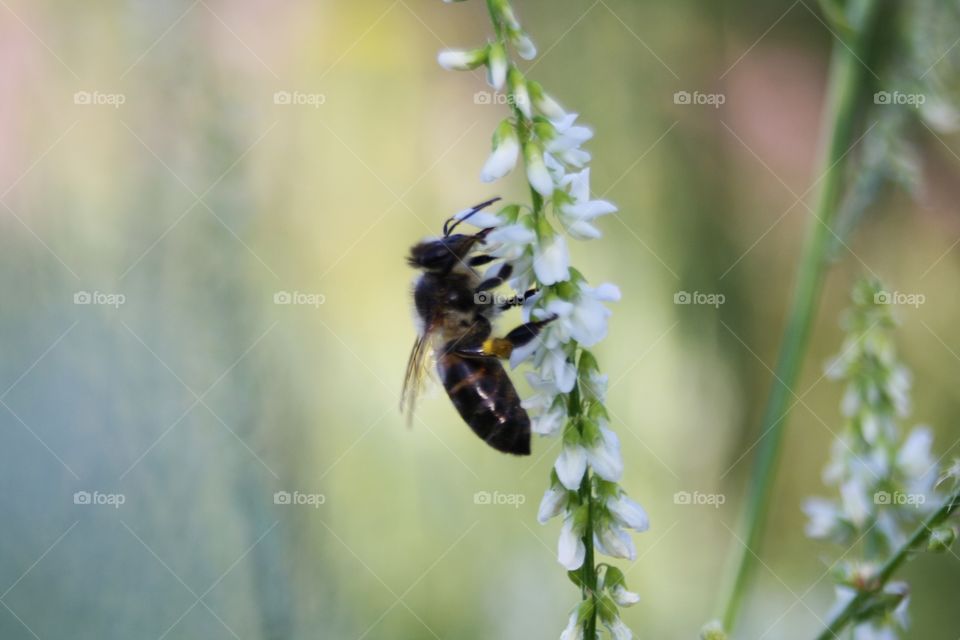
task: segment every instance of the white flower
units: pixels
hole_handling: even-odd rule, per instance
[[[441,51],[438,55],[438,62],[441,67],[448,70],[471,70],[483,64],[486,60],[486,49],[475,49],[470,51],[458,50],[447,50]]]
[[[536,46],[526,33],[521,31],[516,33],[511,36],[511,40],[521,58],[527,60],[531,60],[536,56],[537,52]]]
[[[481,182],[491,182],[504,176],[514,168],[518,160],[520,149],[520,143],[512,123],[508,120],[504,120],[498,127],[494,135],[493,150],[487,160],[481,172]]]
[[[868,499],[866,491],[859,479],[852,478],[844,482],[840,487],[841,499],[845,516],[858,528],[862,527],[871,513],[871,502],[872,496]]]
[[[537,131],[545,130],[549,131],[545,146],[546,151],[559,154],[565,151],[578,148],[585,142],[593,137],[593,132],[587,127],[573,124],[579,114],[571,113],[565,115],[560,119],[552,123],[552,128],[549,124]]]
[[[554,314],[557,318],[547,326],[543,343],[549,349],[573,339],[585,347],[594,346],[607,335],[607,320],[612,312],[601,303],[620,300],[620,291],[615,285],[604,283],[594,289],[581,281],[577,297],[573,301],[553,300],[546,305],[546,314]]]
[[[546,491],[541,501],[538,511],[538,522],[544,525],[547,521],[561,513],[566,505],[568,497],[566,489],[562,486],[554,485]]]
[[[494,42],[489,45],[487,61],[488,67],[488,81],[491,86],[498,91],[502,89],[506,82],[508,66],[508,62],[506,52],[502,44],[498,42]]]
[[[534,355],[534,365],[540,373],[545,384],[548,380],[555,387],[559,393],[569,393],[573,388],[576,382],[576,367],[567,357],[565,352],[559,348],[551,349],[547,348],[536,351]]]
[[[613,640],[632,640],[633,634],[631,630],[617,617],[611,624],[605,624],[610,632]]]
[[[622,558],[632,560],[636,560],[636,550],[631,536],[625,531],[618,526],[611,524],[602,525],[595,530],[594,537],[595,544],[600,551],[608,556]]]
[[[575,610],[570,616],[567,627],[565,628],[560,637],[560,640],[583,640],[584,636],[584,629],[579,623],[579,619],[578,612]]]
[[[623,473],[623,463],[620,451],[620,444],[617,435],[611,429],[600,426],[601,437],[587,451],[588,462],[598,476],[605,480],[612,482],[619,481]]]
[[[557,209],[558,216],[570,234],[576,238],[582,240],[600,237],[600,232],[590,222],[599,216],[615,212],[617,208],[610,202],[603,200],[590,200],[589,169],[585,169],[580,172],[564,176],[560,183],[561,188],[567,188],[571,201],[563,200],[558,204]]]
[[[649,519],[644,509],[637,503],[628,497],[622,492],[614,499],[607,499],[606,506],[608,510],[618,523],[639,532],[643,532],[649,529]]]
[[[920,426],[913,429],[901,446],[897,454],[897,464],[909,478],[918,478],[928,474],[935,467],[936,462],[930,452],[933,436],[929,428]]]
[[[503,220],[495,214],[483,210],[478,211],[473,208],[469,208],[456,213],[453,217],[458,220],[462,220],[466,217],[466,223],[479,228],[484,228],[497,227],[503,224]]]
[[[533,432],[546,436],[555,435],[562,427],[567,417],[566,408],[563,397],[558,396],[559,392],[552,380],[544,379],[529,371],[526,375],[527,380],[537,393],[521,402],[522,407],[529,412],[534,410],[535,414],[531,416]],[[512,359],[514,354],[510,354]]]
[[[514,106],[528,119],[532,119],[531,101],[525,79],[523,75],[515,66],[511,66],[508,71],[507,76],[507,82]]]
[[[485,247],[490,254],[508,261],[516,260],[522,256],[529,245],[535,241],[536,237],[535,232],[522,223],[516,223],[498,227],[489,233],[485,240]]]
[[[563,109],[551,96],[544,92],[541,85],[535,82],[528,82],[529,91],[534,107],[541,113],[550,120],[555,122],[562,121],[567,117],[567,113]]]
[[[549,285],[569,279],[569,256],[564,236],[556,234],[537,243],[534,249],[533,268],[539,282],[545,285]]]
[[[839,510],[834,502],[821,498],[810,498],[803,503],[803,510],[809,519],[805,527],[805,532],[808,537],[820,539],[828,537],[835,529],[841,515]]]
[[[554,465],[558,477],[563,486],[572,491],[578,490],[587,467],[587,456],[586,451],[580,444],[565,444]]]
[[[618,606],[624,607],[631,606],[640,601],[640,596],[636,593],[627,590],[622,584],[617,584],[611,591],[611,596]]]
[[[550,197],[554,189],[554,182],[544,162],[543,152],[537,144],[529,141],[524,147],[524,157],[527,176],[528,181],[535,190],[544,197]]]
[[[558,560],[560,564],[570,571],[575,570],[582,566],[585,555],[585,548],[582,538],[582,532],[577,530],[574,524],[574,519],[572,515],[568,515],[565,519],[561,529],[558,545]]]

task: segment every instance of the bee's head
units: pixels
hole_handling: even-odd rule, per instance
[[[459,263],[464,261],[467,255],[478,242],[482,242],[485,232],[479,234],[471,235],[457,234],[446,236],[440,239],[423,241],[412,247],[407,261],[410,266],[427,271],[443,273],[449,272]]]

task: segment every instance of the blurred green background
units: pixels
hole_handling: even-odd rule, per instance
[[[0,638],[502,639],[557,638],[578,595],[554,557],[559,522],[538,526],[535,511],[558,449],[556,441],[537,440],[529,460],[502,456],[478,442],[437,387],[420,403],[420,421],[407,430],[396,408],[407,353],[413,340],[407,246],[439,229],[445,216],[492,195],[526,198],[521,177],[485,186],[477,178],[503,107],[474,96],[487,88],[480,73],[445,73],[434,62],[439,48],[481,44],[490,29],[482,2],[250,0],[68,2],[0,1],[0,254],[0,402]],[[528,73],[595,128],[593,190],[618,204],[621,214],[603,220],[604,240],[574,247],[574,262],[593,282],[614,281],[624,291],[598,355],[611,380],[609,399],[627,466],[623,486],[649,510],[653,528],[637,538],[638,560],[620,563],[642,601],[624,616],[642,639],[691,638],[710,617],[737,518],[808,210],[795,202],[817,181],[816,155],[828,53],[834,43],[813,2],[518,2],[518,11],[542,52]],[[956,455],[958,387],[957,139],[919,129],[925,184],[917,200],[890,191],[839,254],[820,310],[787,436],[766,543],[739,638],[805,638],[817,629],[834,596],[826,570],[838,551],[804,538],[801,500],[824,490],[819,477],[840,418],[838,385],[822,379],[823,364],[842,341],[837,321],[852,281],[862,273],[880,275],[893,290],[925,294],[925,305],[900,308],[902,354],[916,376],[913,417],[935,427],[937,452]],[[911,638],[953,640],[959,632],[960,559],[948,554],[918,558],[903,575],[913,584]],[[674,305],[676,291],[723,293],[721,307]],[[676,491],[722,493],[720,508],[674,504]],[[724,105],[676,105],[674,92],[723,92]],[[120,493],[123,505],[74,504],[74,493],[87,491],[95,500]],[[511,494],[519,505],[477,504],[477,492]],[[275,504],[275,491],[319,504]]]

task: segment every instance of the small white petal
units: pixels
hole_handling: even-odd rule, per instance
[[[859,480],[855,479],[851,479],[841,485],[840,489],[843,507],[843,511],[847,518],[858,527],[861,527],[866,521],[871,511],[871,506],[864,489]]]
[[[840,514],[836,504],[828,500],[820,498],[810,498],[803,503],[803,510],[809,519],[805,527],[805,532],[808,537],[820,539],[828,537],[835,530]]]
[[[604,554],[613,557],[635,560],[636,556],[636,550],[631,537],[627,532],[615,526],[605,526],[595,533],[595,544]]]
[[[491,182],[504,176],[514,168],[517,162],[520,150],[520,146],[515,136],[510,136],[500,142],[490,155],[487,160],[481,172],[481,181],[486,182]]]
[[[583,640],[584,636],[584,629],[579,623],[578,613],[576,610],[569,616],[568,624],[560,636],[560,640]]]
[[[460,50],[446,50],[440,52],[437,59],[440,66],[448,70],[470,70],[482,64],[485,58],[485,54],[483,50],[466,51]]]
[[[619,439],[612,430],[601,427],[601,438],[595,445],[588,450],[588,461],[598,476],[605,480],[612,482],[619,481],[623,473],[623,463],[620,451]]]
[[[616,499],[607,501],[606,505],[608,509],[618,522],[625,526],[640,532],[648,530],[650,525],[648,516],[643,507],[622,493]]]
[[[525,149],[525,163],[528,181],[535,190],[545,197],[550,197],[553,193],[554,187],[554,183],[549,171],[544,163],[542,152],[532,145],[527,145]]]
[[[527,34],[521,32],[513,37],[512,41],[520,57],[526,60],[531,60],[536,56],[537,52],[536,46]]]
[[[931,470],[936,463],[930,452],[933,439],[930,429],[925,427],[916,427],[910,433],[901,447],[897,455],[897,465],[911,478],[923,476]]]
[[[622,584],[618,584],[611,592],[611,595],[616,603],[622,607],[632,606],[634,604],[640,601],[640,596],[636,593],[628,591]]]
[[[587,462],[587,457],[586,452],[581,445],[564,446],[554,465],[558,477],[563,486],[572,491],[579,489],[583,477],[586,470]]]
[[[567,502],[567,492],[565,488],[557,486],[553,486],[546,491],[541,501],[538,511],[538,522],[544,524],[549,520],[562,512]]]
[[[572,516],[568,516],[565,520],[561,528],[560,536],[558,542],[558,562],[567,569],[572,571],[579,568],[583,563],[585,555],[585,547],[582,540],[581,533],[575,530]]]
[[[633,634],[631,630],[618,618],[613,621],[613,623],[607,626],[610,631],[613,640],[632,640]]]
[[[534,270],[539,281],[546,286],[569,279],[569,256],[565,239],[562,235],[556,235],[543,245],[537,245],[534,254]]]

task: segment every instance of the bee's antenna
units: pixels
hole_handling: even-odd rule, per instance
[[[449,236],[459,223],[462,222],[483,209],[500,200],[502,198],[498,196],[476,205],[467,211],[453,216],[446,220],[443,227],[443,233],[444,237]]]

